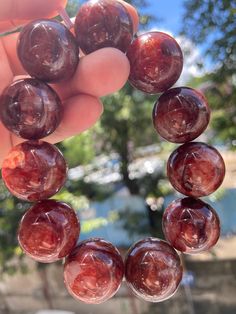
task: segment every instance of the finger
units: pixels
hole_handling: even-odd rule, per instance
[[[79,93],[84,93],[100,97],[113,93],[123,87],[129,77],[130,67],[129,62],[126,56],[120,51],[114,48],[103,48],[81,58],[75,74],[71,80],[52,86],[60,95],[62,99],[64,99]],[[1,38],[7,54],[11,68],[15,76],[26,74],[17,56],[16,48],[17,34],[12,34]]]
[[[0,96],[5,87],[7,86],[12,82],[13,76],[13,75],[10,64],[9,64],[5,49],[1,41],[0,42],[0,70],[1,68],[0,75]]]
[[[80,133],[93,126],[102,114],[103,108],[102,103],[97,98],[87,95],[82,94],[71,98],[64,102],[64,112],[63,119],[61,123],[54,133],[44,139],[46,141],[52,143],[57,143],[65,139]],[[21,142],[24,140],[12,135],[13,146]]]
[[[76,72],[74,76],[67,84],[63,83],[59,84],[59,91],[63,99],[75,94],[79,92],[91,94],[98,97],[104,96],[114,92],[123,87],[128,78],[130,70],[129,62],[126,56],[119,50],[112,48],[103,48],[92,53],[80,59],[80,61]],[[17,56],[16,46],[18,35],[16,33],[1,38],[7,54],[11,68],[15,76],[25,74],[27,73],[23,68]]]
[[[27,74],[23,67],[22,66],[17,54],[17,42],[19,34],[20,33],[13,33],[13,34],[2,37],[0,37],[0,41],[1,41],[5,49],[6,54],[8,58],[9,63],[14,74],[14,76],[25,74]]]
[[[99,97],[105,96],[114,93],[123,87],[127,80],[130,72],[130,65],[126,56],[120,50],[113,48],[103,48],[81,58],[77,69],[74,76],[65,85],[65,82],[52,86],[59,94],[62,99],[66,99],[79,93],[83,93]]]
[[[134,34],[135,33],[138,31],[139,21],[139,16],[137,10],[133,6],[126,2],[121,0],[117,0],[119,1],[125,6],[129,13],[133,21]]]
[[[5,128],[1,122],[0,123],[0,134],[1,138],[0,155],[0,168],[2,167],[2,163],[5,157],[6,157],[13,145],[12,145],[10,132]]]
[[[66,6],[67,0],[33,0],[35,1],[29,0],[0,0],[0,32],[5,32],[13,29],[21,25],[26,24],[30,20],[41,18],[52,17],[58,15],[59,9]]]

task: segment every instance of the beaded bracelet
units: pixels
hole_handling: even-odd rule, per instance
[[[112,297],[120,287],[124,274],[127,283],[135,295],[147,301],[158,302],[168,299],[175,293],[182,278],[183,270],[179,256],[175,250],[185,253],[194,254],[210,249],[218,240],[220,233],[220,224],[218,216],[213,208],[198,198],[214,192],[222,183],[225,173],[224,161],[216,149],[204,143],[193,142],[206,128],[210,119],[210,110],[204,95],[198,91],[187,87],[171,88],[179,78],[183,67],[183,54],[176,40],[163,32],[149,32],[134,38],[133,20],[128,11],[118,0],[91,0],[81,6],[74,23],[75,37],[67,27],[55,20],[44,19],[31,22],[22,29],[18,41],[17,52],[22,65],[32,78],[16,81],[4,90],[0,100],[1,121],[10,132],[27,140],[13,147],[3,162],[2,177],[6,186],[13,195],[25,201],[36,202],[25,214],[20,223],[18,235],[19,244],[24,252],[36,261],[50,263],[66,257],[64,271],[64,280],[69,293],[77,299],[87,303],[101,303]],[[63,107],[59,96],[47,83],[65,82],[74,75],[79,61],[79,48],[86,54],[105,47],[114,47],[127,54],[131,67],[129,81],[133,86],[143,92],[151,94],[162,93],[153,108],[153,121],[154,127],[161,137],[171,142],[182,144],[170,156],[167,165],[167,175],[174,188],[188,197],[175,200],[165,210],[163,218],[163,229],[167,242],[156,238],[147,238],[137,242],[129,249],[124,263],[119,252],[111,243],[99,238],[91,239],[77,243],[80,231],[80,225],[75,212],[69,205],[49,198],[58,192],[66,180],[67,166],[62,154],[55,146],[41,140],[56,130],[63,118]],[[70,21],[67,14],[63,11],[64,22],[70,27]]]

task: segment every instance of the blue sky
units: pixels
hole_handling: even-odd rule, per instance
[[[181,20],[183,12],[183,0],[148,0],[149,4],[149,6],[147,10],[147,12],[152,12],[153,15],[158,17],[162,19],[162,20],[158,25],[161,29],[165,29],[170,31],[175,35],[177,35],[180,30],[182,21]],[[154,26],[156,25],[151,25]]]

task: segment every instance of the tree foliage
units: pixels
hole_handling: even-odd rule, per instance
[[[211,73],[206,75],[199,83],[204,82],[212,82],[206,92],[208,98],[211,106],[214,110],[212,121],[212,126],[215,131],[214,135],[218,138],[231,144],[236,138],[236,48],[236,2],[231,0],[223,0],[219,1],[209,0],[184,1],[185,12],[184,15],[183,31],[186,36],[192,39],[195,44],[202,44],[205,50],[205,56],[210,59],[214,69]]]

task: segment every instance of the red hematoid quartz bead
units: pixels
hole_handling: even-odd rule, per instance
[[[131,68],[129,79],[129,82],[136,88],[144,92],[152,94],[163,92],[171,87],[179,79],[183,66],[183,55],[180,47],[173,37],[161,32],[149,32],[144,34],[143,34],[133,41],[129,47],[127,52],[127,56],[130,62]]]
[[[177,148],[170,156],[167,163],[167,174],[170,182],[176,190],[185,195],[195,197],[195,198],[205,196],[210,194],[217,190],[222,183],[225,175],[225,166],[223,158],[216,149],[204,143],[196,142],[190,142],[192,143],[187,143]]]
[[[182,143],[190,141],[198,137],[206,128],[210,119],[210,110],[207,101],[202,93],[191,88],[183,87],[171,89],[162,94],[156,103],[153,110],[153,123],[156,130],[163,138],[171,142],[178,143]]]
[[[64,267],[64,280],[67,288],[70,294],[77,299],[86,303],[97,304],[104,302],[113,296],[119,288],[124,274],[124,266],[122,258],[119,252],[112,244],[101,239],[90,239],[80,243],[67,258]]]
[[[61,23],[55,20],[44,19],[34,21],[26,25],[22,30],[19,37],[17,49],[18,56],[24,68],[31,76],[47,82],[56,82],[64,80],[67,80],[72,77],[77,67],[79,59],[79,49],[74,35]]]
[[[166,242],[162,240],[154,238],[147,238],[138,242],[131,247],[128,253],[125,264],[125,276],[128,285],[134,293],[134,294],[143,299],[150,302],[161,302],[171,297],[175,293],[182,278],[183,271],[179,257],[176,251]]]
[[[67,172],[67,166],[62,154],[54,145],[41,141],[27,141],[13,147],[3,162],[2,169],[2,177],[9,191],[15,196],[23,200],[30,201],[36,201],[48,198],[56,194],[65,183]]]
[[[60,99],[54,90],[46,84],[36,79],[23,79],[15,82],[5,89],[0,99],[0,107],[1,121],[7,129],[18,136],[27,139],[40,139],[52,133],[57,128],[61,121],[63,109]]]
[[[53,200],[44,200],[37,203],[28,210],[23,217],[19,226],[18,237],[19,243],[25,253],[38,262],[48,263],[54,262],[68,255],[74,247],[79,236],[80,226],[74,210],[67,204]]]
[[[202,252],[208,250],[216,244],[220,235],[220,222],[217,214],[211,206],[201,200],[187,197],[189,198],[178,199],[172,202],[166,209],[163,216],[163,230],[166,240],[176,249],[185,253],[193,254]]]
[[[77,15],[74,27],[79,46],[83,51],[83,52],[87,54],[99,49],[106,47],[113,47],[119,49],[125,53],[133,37],[133,25],[131,17],[126,9],[119,1],[107,0],[91,0],[82,5]]]

